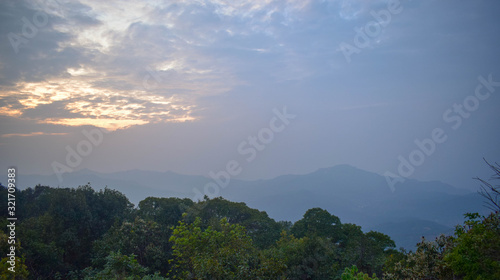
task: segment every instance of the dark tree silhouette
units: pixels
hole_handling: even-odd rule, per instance
[[[481,189],[478,193],[483,196],[487,201],[485,206],[494,211],[495,212],[500,212],[500,185],[494,186],[489,182],[477,177],[473,178],[481,182]],[[485,159],[486,164],[495,172],[492,176],[489,181],[494,180],[500,180],[500,167],[499,163],[491,164]]]

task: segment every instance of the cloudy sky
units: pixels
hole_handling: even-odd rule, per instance
[[[304,174],[323,167],[346,164],[381,174],[403,175],[422,180],[439,180],[462,187],[476,188],[475,176],[486,178],[492,174],[482,160],[500,161],[500,16],[500,2],[493,0],[476,1],[296,0],[155,0],[147,1],[39,0],[27,1],[7,0],[0,3],[0,169],[17,166],[19,174],[52,174],[57,170],[77,170],[85,168],[105,172],[135,169],[165,171],[203,175],[225,169],[228,162],[237,162],[241,168],[238,179],[263,179],[285,174]],[[85,135],[93,132],[96,139],[92,144]],[[78,162],[69,155],[72,151],[79,154]]]

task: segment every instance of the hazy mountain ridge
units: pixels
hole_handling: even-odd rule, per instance
[[[444,231],[449,234],[453,227],[463,221],[463,214],[467,212],[489,212],[482,205],[483,201],[479,194],[456,188],[438,181],[428,182],[421,182],[409,179],[397,185],[393,193],[383,176],[346,165],[340,165],[329,168],[323,168],[305,175],[284,175],[269,180],[243,181],[232,178],[229,185],[220,191],[220,195],[230,200],[247,203],[250,207],[265,211],[274,219],[294,221],[299,220],[308,208],[320,207],[341,218],[342,222],[362,225],[364,230],[374,229],[391,235],[400,247],[410,248],[419,241],[422,235],[433,237]],[[22,189],[34,186],[38,184],[63,187],[76,187],[90,182],[94,188],[99,189],[106,187],[118,190],[123,193],[136,205],[141,200],[149,196],[164,197],[179,197],[194,198],[193,187],[203,192],[204,185],[214,180],[203,176],[183,175],[172,172],[161,172],[134,170],[111,173],[101,173],[85,169],[63,175],[64,180],[60,183],[56,176],[28,175],[18,175],[18,187]],[[1,182],[6,182],[6,177],[0,177]]]

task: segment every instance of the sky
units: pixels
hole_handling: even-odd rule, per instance
[[[174,172],[207,176],[225,170],[239,180],[267,179],[286,174],[306,174],[322,168],[346,164],[383,175],[396,188],[400,179],[439,180],[461,188],[478,189],[478,184],[472,177],[487,179],[493,174],[483,160],[500,162],[500,36],[500,2],[493,0],[464,1],[410,0],[250,0],[92,1],[43,0],[23,1],[7,0],[0,4],[0,170],[15,166],[19,174],[62,174],[86,168],[101,172],[113,172],[135,169]]]

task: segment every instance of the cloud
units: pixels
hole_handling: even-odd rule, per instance
[[[47,24],[38,28],[36,34],[18,46],[18,54],[5,40],[1,50],[2,60],[0,76],[0,104],[3,115],[31,119],[42,122],[71,125],[91,124],[106,127],[123,128],[135,124],[143,124],[152,122],[193,120],[190,114],[195,106],[195,96],[221,94],[231,88],[230,74],[220,67],[214,67],[214,60],[192,47],[190,43],[180,39],[168,29],[168,24],[158,25],[131,21],[137,19],[147,20],[147,13],[143,16],[137,6],[131,2],[123,7],[124,13],[108,12],[117,10],[92,2],[82,4],[61,2],[57,9],[40,6],[35,7],[19,1],[3,3],[9,13],[1,35],[6,35],[23,29],[20,19],[29,19],[37,13],[47,17]],[[17,36],[23,36],[23,32],[17,32]]]
[[[3,134],[0,136],[6,138],[15,137],[25,137],[44,136],[51,136],[68,135],[68,133],[56,133],[38,132],[34,132],[30,133],[15,133],[7,134]]]
[[[342,19],[337,13],[357,15],[358,11],[368,8],[367,2],[295,0],[231,1],[226,0],[174,1],[165,2],[149,1],[105,1],[83,0],[79,2],[58,0],[54,1],[7,1],[0,4],[9,16],[1,18],[0,37],[13,33],[23,37],[23,18],[33,22],[38,18],[46,17],[46,24],[40,24],[35,34],[21,43],[16,54],[9,42],[2,41],[0,48],[0,115],[22,118],[36,122],[74,126],[93,125],[116,129],[151,123],[195,121],[203,117],[206,97],[227,95],[237,88],[294,81],[304,81],[330,70],[338,42],[331,38],[338,37]]]

